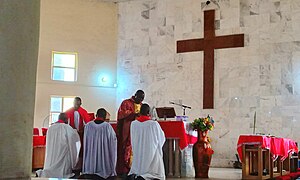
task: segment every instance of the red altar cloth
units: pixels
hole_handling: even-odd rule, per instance
[[[38,146],[45,146],[46,144],[46,136],[33,136],[33,147]]]
[[[180,121],[158,121],[161,127],[165,134],[165,136],[166,138],[179,139],[179,146],[181,150],[182,150],[188,146],[188,144],[193,144],[197,141],[197,137],[187,134],[186,130],[184,126],[184,122]],[[112,126],[115,131],[116,131],[116,123],[111,123]]]
[[[261,145],[261,147],[265,149],[269,149],[271,154],[273,155],[273,158],[277,158],[277,156],[280,156],[282,161],[283,160],[287,157],[288,157],[289,153],[294,152],[298,152],[298,148],[296,144],[293,140],[285,138],[270,137],[266,136],[254,135],[240,135],[237,145],[237,149],[240,159],[242,159],[242,146],[243,144],[252,145]]]

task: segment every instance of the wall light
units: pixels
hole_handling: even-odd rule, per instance
[[[101,81],[104,83],[108,82],[108,78],[104,76],[104,77],[101,78]]]
[[[106,74],[103,74],[99,75],[99,80],[98,82],[100,87],[112,88],[116,88],[117,87],[117,83],[113,80],[113,78]]]

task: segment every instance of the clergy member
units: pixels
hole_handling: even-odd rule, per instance
[[[75,175],[71,172],[77,163],[80,146],[80,139],[78,133],[71,127],[67,123],[67,116],[64,112],[59,115],[59,120],[50,127],[47,132],[46,147],[46,153],[45,158],[44,169],[36,172],[39,177],[56,178],[69,178]]]
[[[142,90],[138,90],[135,94],[134,96],[133,96],[129,99],[124,100],[119,108],[117,118],[117,135],[118,141],[117,162],[117,168],[116,168],[118,175],[127,175],[130,170],[132,159],[132,150],[130,140],[130,127],[131,123],[137,116],[140,110],[141,104],[144,99],[145,94]]]
[[[164,144],[165,140],[165,136],[158,122],[152,120],[149,114],[150,108],[148,104],[143,104],[141,107],[140,115],[136,120],[131,123],[131,130],[130,128],[131,135],[131,139],[133,155],[133,160],[131,169],[129,175],[133,174],[137,176],[137,179],[144,179],[148,180],[157,179],[161,179],[159,180],[165,179],[165,172],[163,160],[163,153],[162,148]]]
[[[71,127],[78,130],[79,132],[83,130],[85,124],[89,122],[90,120],[89,116],[87,112],[84,108],[81,107],[82,103],[82,101],[80,97],[75,97],[74,100],[73,104],[74,106],[65,112],[67,115],[69,119],[69,123]]]
[[[115,170],[116,166],[117,154],[117,140],[116,135],[111,125],[105,121],[108,113],[104,108],[97,109],[96,120],[90,122],[85,126],[84,143],[83,174],[94,176],[98,176],[105,179],[113,177],[117,175]]]
[[[68,121],[69,125],[73,128],[77,130],[80,137],[81,143],[83,145],[83,140],[84,129],[84,125],[90,121],[90,118],[87,112],[84,108],[81,107],[82,103],[82,101],[80,97],[75,97],[74,100],[73,104],[74,106],[65,112],[67,115],[69,120]],[[83,146],[82,147],[80,150],[79,159],[75,169],[77,170],[76,174],[78,174],[80,173],[82,168],[83,150]]]

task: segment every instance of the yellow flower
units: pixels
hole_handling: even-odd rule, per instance
[[[208,118],[204,118],[204,122],[207,123],[208,122]]]

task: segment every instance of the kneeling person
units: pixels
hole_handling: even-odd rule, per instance
[[[50,127],[47,132],[46,147],[46,154],[44,166],[44,170],[39,170],[36,172],[39,177],[58,178],[69,178],[75,175],[72,172],[72,171],[76,164],[78,160],[79,151],[80,147],[80,139],[77,131],[67,124],[67,116],[64,112],[59,115],[59,120]]]
[[[85,127],[84,142],[83,168],[83,174],[90,174],[97,175],[103,178],[108,178],[116,175],[116,169],[115,171],[116,166],[117,154],[117,140],[116,135],[112,127],[109,123],[105,122],[107,113],[105,109],[101,108],[102,109],[98,109],[96,116],[97,118],[93,121],[89,122]]]
[[[133,155],[133,160],[131,169],[128,175],[134,174],[144,179],[165,179],[165,172],[163,160],[163,154],[162,147],[165,141],[165,136],[158,122],[152,120],[149,114],[150,108],[148,104],[142,104],[140,112],[141,116],[131,123],[131,139]]]

